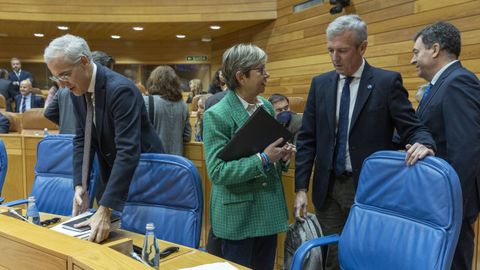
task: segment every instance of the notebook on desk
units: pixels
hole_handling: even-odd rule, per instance
[[[279,138],[283,138],[282,147],[293,135],[284,126],[279,123],[267,112],[261,107],[254,112],[241,128],[239,128],[227,145],[220,151],[219,156],[222,160],[227,161],[236,160],[240,158],[249,156],[261,152],[269,145]]]

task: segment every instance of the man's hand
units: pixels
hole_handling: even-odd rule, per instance
[[[111,223],[111,210],[103,206],[100,206],[94,215],[89,219],[84,222],[73,225],[77,228],[79,227],[90,226],[91,228],[90,236],[88,241],[99,243],[107,239],[109,235]]]
[[[287,142],[282,148],[283,148],[284,156],[282,158],[283,161],[286,162],[292,158],[295,154],[297,152],[296,150],[296,146]]]
[[[433,150],[428,148],[424,145],[419,143],[415,143],[414,145],[407,144],[406,147],[407,151],[405,160],[407,165],[410,166],[415,164],[417,160],[421,160],[422,159],[428,155],[434,156],[435,154]]]
[[[294,215],[296,220],[302,222],[304,222],[307,215],[307,207],[308,203],[307,198],[306,191],[302,190],[299,190],[296,194],[294,205]]]
[[[268,157],[270,161],[270,163],[273,163],[281,159],[285,155],[283,147],[279,147],[277,146],[283,142],[283,138],[280,138],[265,148],[264,152]]]
[[[84,192],[82,187],[83,186],[79,185],[75,187],[75,192],[73,202],[72,212],[72,216],[76,216],[79,214],[86,212],[89,208],[89,199],[88,192]]]

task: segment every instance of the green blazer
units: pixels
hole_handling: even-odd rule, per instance
[[[220,102],[205,112],[203,120],[204,150],[208,175],[212,182],[212,188],[210,201],[211,221],[214,234],[218,237],[231,240],[241,240],[247,238],[271,235],[286,231],[288,224],[288,215],[281,178],[281,166],[279,162],[271,166],[268,170],[264,170],[260,158],[256,155],[249,156],[236,160],[226,162],[218,158],[218,154],[234,135],[235,131],[245,123],[249,116],[234,91],[229,91]],[[272,106],[265,98],[257,97],[264,102],[264,108],[273,116],[273,110]]]

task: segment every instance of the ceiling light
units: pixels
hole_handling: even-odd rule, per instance
[[[69,27],[67,26],[61,25],[56,27],[60,30],[61,30],[65,31],[69,29]]]
[[[219,30],[221,27],[222,26],[216,25],[212,25],[209,27],[213,30]]]
[[[140,26],[134,26],[132,29],[135,31],[140,31],[144,30],[144,28]]]
[[[186,35],[182,34],[178,34],[175,36],[179,39],[183,39],[186,38]]]
[[[201,41],[204,42],[211,42],[212,40],[212,38],[207,36],[205,36],[201,38]]]
[[[111,35],[111,38],[114,39],[119,39],[122,37],[119,35]]]
[[[34,36],[37,37],[44,37],[44,34],[42,33],[34,33]]]

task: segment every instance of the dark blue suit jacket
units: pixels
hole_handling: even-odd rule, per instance
[[[364,160],[373,153],[380,150],[394,150],[395,146],[392,141],[392,136],[395,128],[406,143],[412,143],[419,142],[435,148],[435,144],[427,129],[421,125],[408,98],[408,94],[402,84],[402,79],[399,73],[375,68],[365,63],[351,120],[349,138],[349,151],[351,160],[353,177],[356,186],[358,180],[361,167]],[[313,78],[303,117],[302,126],[297,139],[297,148],[295,176],[295,189],[308,189],[310,176],[314,165],[313,196],[313,203],[318,209],[322,206],[326,197],[332,168],[336,134],[336,116],[337,83],[339,76],[334,70]]]
[[[8,133],[9,131],[10,122],[9,121],[4,115],[0,113],[0,133]]]
[[[140,158],[141,153],[149,152],[162,153],[163,149],[161,141],[150,123],[143,98],[133,82],[117,73],[97,64],[94,101],[95,105],[95,123],[92,135],[92,153],[91,160],[93,160],[93,151],[97,154],[100,166],[101,177],[104,190],[101,194],[100,205],[121,211],[128,194],[129,185]],[[76,135],[74,141],[74,179],[75,185],[81,185],[81,176],[84,141],[84,131],[86,115],[86,104],[84,96],[77,97],[71,94],[72,101],[76,118]]]
[[[17,76],[14,71],[13,71],[8,74],[8,78],[11,82],[12,81],[14,89],[16,94],[19,94],[19,85],[21,81],[28,79],[32,82],[32,86],[33,84],[33,77],[30,72],[25,71],[21,70],[20,77],[17,77]]]
[[[461,182],[464,204],[464,218],[469,219],[472,224],[480,209],[479,201],[480,173],[480,84],[476,75],[462,67],[461,62],[456,62],[447,68],[432,87],[426,99],[418,109],[417,114],[420,119],[429,129],[437,145],[437,151],[436,155],[448,161],[456,171]]]
[[[45,103],[45,102],[44,98],[40,96],[36,96],[36,95],[32,93],[30,101],[30,108],[43,108]],[[20,94],[16,96],[15,97],[15,112],[19,112],[22,100],[22,95]]]

